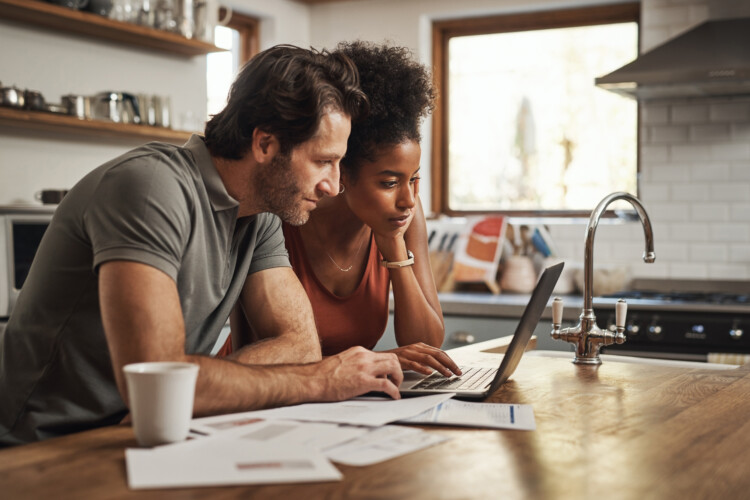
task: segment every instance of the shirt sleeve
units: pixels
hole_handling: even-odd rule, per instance
[[[250,274],[267,269],[278,267],[291,267],[283,236],[281,221],[278,216],[268,213],[259,214],[257,237],[253,258],[248,273]]]
[[[191,198],[188,185],[173,169],[145,154],[113,168],[103,176],[89,203],[84,216],[84,225],[92,244],[94,273],[103,262],[115,260],[129,260],[149,265],[164,272],[176,281],[182,257],[190,232],[190,222]]]

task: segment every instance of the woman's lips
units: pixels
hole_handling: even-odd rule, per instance
[[[402,216],[389,219],[389,222],[394,225],[398,227],[402,227],[406,225],[409,219],[409,215],[404,215],[406,216]]]

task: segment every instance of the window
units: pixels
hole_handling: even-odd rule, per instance
[[[637,192],[637,146],[638,123],[637,102],[595,87],[594,78],[610,72],[637,57],[639,4],[620,4],[611,6],[434,22],[434,70],[441,97],[434,116],[433,141],[433,211],[447,213],[502,211],[518,214],[538,215],[587,213],[601,198],[613,191]]]
[[[226,104],[229,89],[241,66],[259,51],[258,19],[233,12],[229,21],[226,26],[215,26],[215,45],[228,51],[209,54],[207,58],[207,106],[208,118],[222,110]],[[223,11],[219,18],[223,18],[227,15]]]

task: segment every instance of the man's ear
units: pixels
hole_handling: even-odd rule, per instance
[[[252,153],[256,163],[263,164],[270,162],[272,158],[276,156],[280,150],[280,144],[277,137],[273,134],[264,131],[256,127],[253,132],[252,149]]]

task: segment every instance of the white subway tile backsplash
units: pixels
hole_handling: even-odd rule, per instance
[[[733,141],[750,141],[750,122],[739,122],[730,124],[731,132],[731,137]]]
[[[750,200],[750,184],[744,183],[715,183],[711,185],[710,184],[711,200],[727,202],[741,202]]]
[[[671,156],[671,160],[676,163],[706,161],[717,159],[714,155],[711,145],[699,144],[677,144],[670,146]]]
[[[730,211],[730,220],[738,222],[745,222],[750,223],[750,201],[745,203],[735,203],[731,204]]]
[[[698,104],[691,103],[687,104],[676,104],[671,107],[671,123],[676,124],[696,124],[709,122],[709,106],[705,104]]]
[[[651,203],[649,209],[649,214],[651,218],[664,222],[684,222],[689,220],[689,204],[685,203],[662,203]]]
[[[688,184],[690,183],[674,183],[671,188],[671,194],[670,199],[676,201],[684,201],[693,203],[695,202],[708,201],[710,198],[710,194],[704,185],[696,183]]]
[[[691,223],[670,224],[666,233],[666,237],[673,242],[684,242],[685,244],[689,244],[693,242],[702,242],[710,240],[710,224],[706,223],[702,223],[690,222]]]
[[[691,220],[706,222],[729,221],[729,207],[726,203],[714,202],[709,203],[695,203],[690,206],[690,212]]]
[[[739,264],[715,263],[710,263],[708,266],[709,278],[713,279],[730,280],[743,280],[748,278],[748,274],[747,267]]]
[[[730,242],[745,242],[750,241],[750,225],[738,223],[716,223],[710,225],[710,236],[713,241]]]
[[[687,142],[689,135],[689,128],[686,126],[650,126],[649,143],[662,143],[666,142],[673,143]]]
[[[640,107],[641,114],[640,112],[641,123],[644,125],[661,125],[669,123],[669,105],[662,105],[648,104]]]
[[[750,264],[750,244],[729,244],[729,262]]]
[[[668,262],[660,262],[658,254],[657,255],[657,261],[653,263],[647,264],[642,262],[636,262],[629,265],[631,278],[648,278],[652,279],[665,278],[670,278],[670,270]]]
[[[732,162],[729,171],[730,176],[729,179],[733,181],[750,181],[750,162]]]
[[[750,103],[746,102],[732,100],[734,101],[711,104],[709,110],[709,117],[711,122],[730,122],[747,121],[750,117]]]
[[[654,235],[655,240],[654,245],[657,261],[672,262],[687,262],[689,259],[688,250],[688,246],[683,243],[678,243],[667,241],[665,241]],[[641,247],[641,253],[643,248]]]
[[[732,134],[730,125],[725,123],[718,124],[693,125],[689,128],[689,137],[691,141],[726,141],[730,139]]]
[[[750,159],[750,143],[736,142],[723,142],[719,143],[710,144],[710,153],[712,158],[716,160],[745,160]]]
[[[685,279],[705,279],[709,278],[708,268],[708,264],[682,263],[669,263],[669,274],[670,278]]]
[[[651,167],[646,171],[647,179],[652,182],[663,182],[667,181],[671,182],[676,181],[685,181],[689,180],[691,174],[689,166],[678,164],[664,164]]]
[[[640,146],[640,158],[643,163],[656,163],[669,161],[669,148],[665,145],[651,145],[642,143]]]
[[[728,163],[724,162],[708,162],[704,163],[696,164],[690,166],[690,179],[693,181],[726,181],[730,179],[730,167]]]
[[[723,262],[727,261],[728,257],[728,245],[715,243],[700,243],[696,244],[691,244],[689,248],[689,260],[692,262],[704,262],[708,263]]]
[[[645,204],[647,211],[649,202],[655,202],[655,203],[667,201],[669,200],[670,186],[668,183],[663,183],[651,182],[649,183],[642,183],[639,189],[639,199]]]
[[[708,5],[704,4],[697,5],[692,5],[688,6],[688,21],[693,25],[701,23],[709,18],[709,9]]]

